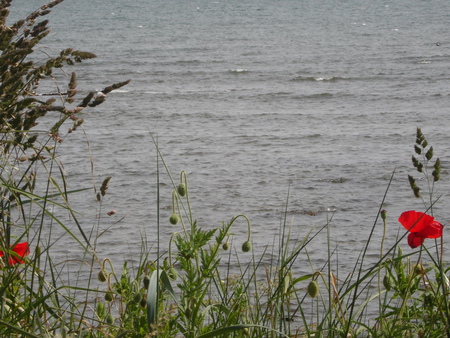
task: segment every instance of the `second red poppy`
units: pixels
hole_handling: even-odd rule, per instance
[[[415,248],[423,244],[426,238],[438,238],[442,236],[443,229],[443,225],[441,223],[434,220],[434,217],[424,213],[411,210],[402,213],[398,220],[410,233],[408,236],[408,244],[411,248]]]

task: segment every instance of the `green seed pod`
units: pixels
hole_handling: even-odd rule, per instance
[[[433,147],[430,147],[428,151],[426,152],[425,156],[427,160],[431,160],[433,156]]]
[[[249,241],[247,241],[243,243],[242,247],[242,251],[245,252],[249,252],[252,248],[251,242]]]
[[[180,183],[177,188],[177,191],[180,196],[184,197],[186,194],[186,185],[184,183]]]
[[[171,215],[169,220],[172,225],[176,225],[178,223],[179,219],[178,215],[174,213],[174,214]]]
[[[228,241],[222,245],[223,250],[227,251],[229,249],[229,245]]]
[[[114,319],[111,313],[109,313],[106,318],[106,322],[110,325],[112,325],[114,323]]]
[[[150,278],[147,274],[145,277],[144,275],[143,284],[145,289],[148,289],[150,281]]]
[[[319,292],[319,287],[317,282],[315,281],[311,281],[308,286],[307,288],[307,292],[312,298],[316,298]]]
[[[105,282],[106,280],[106,275],[104,271],[102,269],[98,274],[98,280],[101,282]]]
[[[391,282],[391,277],[390,279],[389,275],[385,275],[383,279],[383,284],[386,290],[389,291],[390,291],[392,287]]]
[[[104,295],[106,301],[110,302],[114,300],[113,299],[114,297],[112,292],[108,291],[105,295],[105,297]]]

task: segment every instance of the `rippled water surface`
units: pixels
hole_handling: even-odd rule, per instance
[[[425,210],[422,202],[414,198],[407,181],[407,173],[414,173],[411,163],[416,127],[421,127],[441,160],[443,171],[435,196],[443,194],[434,211],[443,223],[448,219],[449,112],[450,48],[449,31],[450,3],[446,1],[327,1],[315,2],[291,0],[269,1],[182,1],[178,0],[146,1],[66,0],[55,8],[49,18],[53,29],[41,50],[54,56],[63,48],[71,47],[96,53],[98,57],[75,67],[80,92],[99,90],[112,83],[132,79],[130,84],[110,94],[107,101],[84,117],[86,134],[79,132],[70,135],[59,149],[69,176],[69,184],[75,187],[89,187],[92,181],[89,148],[94,162],[94,179],[98,186],[106,176],[112,176],[108,193],[100,211],[92,193],[74,200],[74,207],[82,212],[82,226],[89,229],[97,224],[96,216],[100,214],[100,231],[108,229],[98,242],[99,254],[122,260],[139,253],[141,237],[145,232],[150,246],[156,242],[156,151],[150,134],[156,136],[162,155],[176,180],[181,170],[187,171],[194,215],[204,227],[216,226],[242,212],[252,220],[254,249],[259,253],[272,244],[283,220],[288,193],[287,222],[293,229],[293,237],[302,238],[313,225],[321,226],[331,218],[332,245],[339,251],[339,263],[345,269],[364,245],[394,170],[395,174],[383,208],[388,210],[388,241],[398,234],[397,218],[401,211],[411,209]],[[168,224],[171,211],[171,191],[168,178],[161,165],[161,194],[162,242],[167,243],[169,234],[180,229]],[[327,237],[323,234],[310,243],[309,250],[319,268],[326,255],[324,249]],[[12,11],[17,16],[37,7],[41,1],[13,1]],[[238,223],[234,242],[239,246],[246,238],[246,223]],[[62,238],[58,244],[67,255],[71,255],[70,238]],[[375,232],[373,257],[377,256],[382,224]],[[118,210],[111,218],[105,214],[110,210]],[[308,271],[311,267],[298,265],[298,269]]]

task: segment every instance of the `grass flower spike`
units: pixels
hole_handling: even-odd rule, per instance
[[[438,238],[442,236],[443,226],[440,222],[434,221],[434,217],[423,213],[411,210],[402,213],[398,220],[410,233],[408,236],[408,245],[413,249],[423,244],[426,238]]]

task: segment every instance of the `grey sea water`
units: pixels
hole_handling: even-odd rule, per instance
[[[252,222],[252,238],[257,255],[274,244],[287,209],[287,225],[292,226],[292,237],[301,239],[314,226],[324,225],[330,218],[332,247],[339,253],[337,266],[344,272],[351,267],[367,239],[393,172],[394,176],[383,207],[388,211],[388,243],[392,243],[399,230],[397,219],[401,212],[410,209],[425,210],[423,203],[414,197],[408,185],[407,174],[415,174],[411,162],[416,129],[420,126],[443,164],[441,179],[436,186],[436,197],[442,195],[434,210],[438,220],[445,224],[449,218],[449,130],[450,2],[437,0],[365,1],[235,0],[225,1],[135,0],[131,1],[67,0],[55,7],[49,18],[52,32],[38,51],[56,56],[61,49],[70,47],[95,53],[98,57],[75,67],[80,93],[101,89],[115,82],[132,79],[130,84],[108,95],[107,102],[85,115],[85,132],[72,133],[60,147],[71,187],[89,187],[94,179],[98,186],[105,177],[112,176],[108,193],[100,210],[92,192],[72,201],[81,214],[82,226],[87,230],[98,226],[102,235],[96,244],[100,255],[118,261],[137,259],[143,233],[154,250],[156,241],[156,151],[150,133],[156,137],[163,156],[175,180],[182,169],[187,172],[194,216],[202,227],[218,226],[238,214],[246,214]],[[171,233],[181,229],[168,223],[171,212],[171,185],[161,165],[161,240],[166,244]],[[310,243],[308,249],[316,268],[320,268],[326,259],[326,237],[325,233]],[[14,0],[11,11],[17,18],[45,2]],[[246,223],[236,223],[233,242],[238,248],[246,238]],[[382,227],[380,223],[376,230],[369,257],[378,258]],[[71,239],[64,237],[56,244],[64,255],[72,257]],[[298,273],[310,271],[308,263],[298,263]],[[113,217],[105,215],[110,210],[118,211]],[[420,179],[419,183],[426,192],[426,182]],[[90,157],[95,164],[92,178]]]

